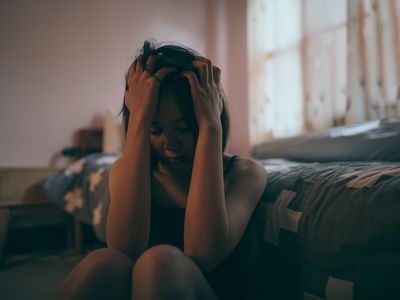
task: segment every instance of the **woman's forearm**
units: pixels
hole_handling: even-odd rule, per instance
[[[122,251],[132,257],[136,258],[148,245],[150,229],[151,195],[150,137],[150,126],[146,126],[146,123],[140,122],[134,123],[132,120],[129,124],[125,146],[121,158],[112,167],[109,180],[110,192],[110,203],[107,221],[107,243],[109,247]]]
[[[228,239],[229,233],[229,225],[225,201],[224,189],[223,166],[222,137],[222,130],[220,126],[217,125],[213,126],[209,126],[200,129],[197,143],[191,180],[186,209],[185,225],[184,248],[185,253],[194,259],[202,268],[207,268],[219,262],[220,256],[224,249]]]

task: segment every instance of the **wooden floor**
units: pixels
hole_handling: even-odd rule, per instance
[[[35,300],[39,299],[43,300],[50,299],[67,275],[85,255],[94,249],[104,247],[105,244],[96,239],[93,231],[90,226],[83,226],[83,246],[82,253],[77,253],[74,248],[69,248],[64,231],[62,227],[52,227],[19,230],[11,230],[8,239],[8,246],[6,258],[3,266],[0,270],[0,300]]]
[[[64,251],[51,251],[43,252],[44,251],[21,255],[15,255],[8,258],[5,266],[0,272],[0,292],[2,300],[24,300],[51,299],[65,277],[84,256],[82,255],[74,255]]]

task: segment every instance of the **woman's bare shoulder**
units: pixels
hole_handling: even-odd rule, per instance
[[[226,201],[230,203],[229,207],[236,207],[232,211],[236,210],[239,206],[239,210],[243,211],[247,211],[249,216],[261,198],[267,183],[267,173],[262,164],[255,160],[247,157],[238,156],[235,160],[230,176],[229,182],[226,186],[225,191]],[[241,217],[235,216],[240,219]]]
[[[254,180],[261,185],[265,185],[267,177],[267,173],[265,169],[261,163],[251,158],[242,156],[237,156],[233,164],[231,171],[229,175],[229,180],[231,183],[240,181],[248,179],[246,180]],[[227,154],[228,160],[232,155]]]
[[[242,172],[250,171],[255,170],[261,170],[265,171],[265,169],[261,163],[254,159],[248,157],[226,153],[224,155],[224,164],[231,160],[235,155],[235,159],[233,163],[234,165],[233,171],[234,170]]]

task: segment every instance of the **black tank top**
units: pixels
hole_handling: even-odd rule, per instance
[[[153,246],[159,244],[170,244],[175,246],[183,250],[183,236],[185,213],[185,208],[156,208],[152,208],[151,224],[151,228],[149,246]],[[238,156],[234,155],[229,160],[225,166],[223,172],[224,178],[230,172],[232,168],[237,157]]]
[[[171,244],[183,250],[184,227],[185,213],[185,208],[164,208],[160,209],[152,209],[151,229],[149,246],[160,244]],[[242,280],[239,269],[237,256],[235,252],[216,269],[204,275],[216,293],[219,299],[223,300],[228,299],[243,299]],[[223,171],[224,177],[231,171],[237,156],[235,155],[230,158]]]

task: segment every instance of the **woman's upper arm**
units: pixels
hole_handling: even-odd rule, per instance
[[[245,158],[240,158],[235,163],[235,165],[232,171],[232,181],[226,189],[225,196],[228,217],[230,226],[227,247],[225,251],[225,256],[229,256],[239,242],[248,224],[250,218],[264,191],[267,181],[267,173],[263,166],[257,162],[253,160]]]

